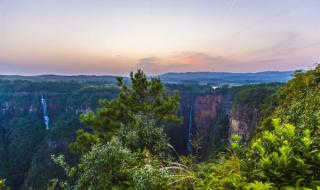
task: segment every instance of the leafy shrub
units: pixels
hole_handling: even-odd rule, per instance
[[[310,186],[311,183],[319,179],[320,150],[316,142],[312,137],[310,129],[301,129],[289,124],[281,124],[278,118],[273,121],[274,130],[270,131],[265,131],[252,141],[249,147],[246,148],[246,153],[243,157],[244,174],[248,177],[249,180],[258,180],[264,182],[270,182],[275,184],[279,187],[298,183],[302,186]]]
[[[169,142],[166,135],[161,127],[156,127],[154,121],[144,118],[138,115],[136,118],[135,126],[129,127],[129,128],[124,126],[120,128],[118,135],[119,138],[124,145],[124,146],[134,152],[140,152],[146,149],[152,153],[153,155],[157,155],[164,159],[169,156],[170,150],[168,144]]]
[[[122,145],[118,138],[114,138],[105,144],[97,144],[92,146],[91,150],[82,157],[80,164],[76,167],[69,167],[61,156],[54,158],[55,162],[66,170],[69,177],[75,177],[75,181],[74,185],[66,185],[70,189],[76,190],[93,189],[99,190],[114,189],[164,189],[168,188],[168,181],[170,177],[169,170],[161,165],[162,162],[157,158],[152,156],[146,149],[144,152],[133,152]],[[59,184],[62,186],[69,183],[64,182]]]
[[[228,159],[224,158],[225,157],[221,157],[215,162],[206,162],[197,166],[196,173],[196,178],[194,186],[195,189],[240,189],[245,182],[245,177],[242,176],[241,171],[240,164],[240,160],[236,157],[232,157]]]
[[[5,180],[0,180],[0,189],[3,189],[4,188]]]

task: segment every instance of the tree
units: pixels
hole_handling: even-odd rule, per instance
[[[64,168],[68,176],[76,178],[74,185],[68,185],[68,183],[62,183],[59,185],[75,190],[81,190],[94,189],[98,190],[115,189],[137,189],[141,190],[156,189],[169,189],[168,182],[170,178],[169,170],[161,164],[162,162],[147,151],[141,152],[134,152],[125,147],[116,136],[108,142],[103,144],[96,144],[92,146],[91,150],[82,156],[79,167],[71,167],[66,164],[63,156],[61,156],[54,158],[55,162]]]
[[[8,190],[10,189],[5,187],[6,180],[0,179],[0,190]]]
[[[243,170],[246,176],[250,180],[257,180],[265,182],[272,182],[278,187],[285,186],[304,187],[315,188],[320,185],[320,127],[319,129],[320,121],[320,81],[318,80],[320,75],[320,65],[313,70],[303,72],[299,71],[295,73],[295,77],[285,85],[276,93],[275,100],[278,104],[273,114],[270,114],[269,118],[279,118],[273,120],[271,127],[262,126],[263,131],[257,134],[248,147],[242,150]]]
[[[264,114],[265,119],[273,122],[261,123],[261,128],[251,140],[246,144],[240,144],[241,140],[240,136],[234,136],[230,147],[232,151],[221,157],[216,160],[194,165],[192,166],[195,178],[193,184],[193,189],[302,189],[320,189],[320,95],[320,65],[316,69],[305,72],[295,72],[295,78],[291,80],[272,96],[272,103],[269,98],[265,103],[257,99],[252,101],[257,103],[262,110],[270,114]],[[235,97],[240,102],[247,101],[251,101],[247,93],[241,93],[241,97]],[[271,119],[275,117],[279,119]]]
[[[120,93],[118,98],[111,100],[101,100],[101,107],[96,112],[81,116],[81,120],[91,128],[91,131],[86,131],[82,130],[78,131],[76,143],[72,144],[71,147],[74,150],[82,153],[88,151],[93,144],[109,141],[113,135],[117,135],[121,128],[133,129],[139,126],[139,119],[141,117],[154,122],[155,126],[161,126],[167,124],[176,124],[182,122],[181,118],[177,116],[177,114],[179,107],[179,96],[176,91],[172,95],[168,93],[165,87],[158,78],[147,79],[146,75],[140,69],[135,73],[130,72],[130,78],[131,82],[130,86],[124,83],[122,78],[117,78],[117,84],[120,90]]]
[[[136,74],[130,73],[131,85],[124,84],[122,78],[118,78],[117,84],[120,89],[120,93],[118,98],[111,100],[105,100],[101,101],[101,106],[96,112],[81,116],[81,120],[90,127],[91,131],[86,131],[82,130],[78,132],[76,143],[72,144],[71,148],[79,152],[81,157],[80,163],[74,167],[70,167],[64,160],[63,156],[53,158],[56,163],[65,169],[69,181],[57,183],[57,180],[52,180],[49,186],[52,190],[58,184],[66,189],[82,190],[83,189],[146,189],[168,189],[169,180],[171,177],[168,166],[171,164],[171,158],[169,151],[168,140],[161,127],[167,124],[173,124],[181,122],[181,118],[176,115],[179,107],[179,97],[176,92],[171,95],[161,83],[159,79],[153,78],[149,81],[145,75],[140,69]]]

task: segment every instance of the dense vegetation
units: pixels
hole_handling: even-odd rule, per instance
[[[237,88],[233,99],[233,106],[235,107],[241,104],[244,105],[255,107],[260,110],[262,110],[266,109],[264,103],[268,103],[265,101],[269,101],[267,99],[275,93],[279,88],[282,84],[280,83],[269,83],[271,84],[266,84],[250,85],[242,86]],[[271,101],[275,101],[274,99]]]
[[[75,119],[73,114],[62,114],[60,123],[50,131],[51,135],[46,137],[69,145],[70,149],[56,151],[46,151],[40,148],[37,152],[46,152],[46,162],[51,159],[57,164],[51,167],[62,167],[56,174],[60,178],[52,178],[45,188],[42,184],[34,185],[24,182],[24,188],[33,187],[52,189],[159,189],[295,189],[320,189],[320,184],[320,66],[305,73],[301,72],[296,72],[294,78],[284,85],[277,84],[257,85],[220,89],[221,94],[233,96],[233,106],[250,106],[259,110],[259,129],[249,141],[245,141],[238,135],[230,137],[230,144],[216,156],[208,156],[208,160],[199,159],[196,151],[200,143],[195,137],[193,144],[194,150],[192,154],[186,155],[177,154],[164,131],[165,126],[175,126],[183,121],[179,114],[179,95],[173,92],[169,85],[169,92],[164,85],[156,78],[148,80],[143,72],[132,73],[130,77],[131,83],[126,85],[122,79],[118,79],[117,85],[120,92],[116,99],[106,99],[100,102],[100,107],[94,112],[83,112],[81,119],[82,123]],[[67,125],[80,126],[84,129],[78,131],[77,137],[73,143],[69,140],[65,142],[60,128]],[[21,127],[16,127],[17,134],[42,132],[33,130],[28,124],[29,120],[19,120]],[[87,99],[81,93],[91,89],[90,85],[79,90],[79,102],[73,102],[76,104]],[[43,157],[33,158],[33,167],[42,162]],[[36,173],[45,173],[46,168],[32,170]],[[9,145],[13,147],[24,146],[17,142]],[[37,179],[28,177],[27,181],[36,183]],[[77,127],[68,129],[70,136]],[[206,88],[201,88],[204,94],[211,91]],[[219,123],[228,126],[223,118]],[[0,190],[4,184],[4,181],[0,181]],[[179,86],[180,90],[190,87]],[[25,149],[20,151],[32,152],[32,150]],[[12,162],[22,164],[23,161]],[[25,153],[14,152],[20,155]],[[75,154],[69,153],[71,149]],[[10,164],[14,170],[15,165]],[[35,138],[34,141],[42,141]],[[55,147],[54,142],[51,147]]]
[[[0,100],[1,104],[0,123],[0,178],[5,178],[7,184],[13,189],[29,189],[26,187],[32,187],[35,189],[41,189],[47,182],[51,178],[64,175],[63,171],[51,161],[50,154],[64,154],[71,163],[77,162],[77,156],[73,156],[68,148],[68,143],[75,141],[75,131],[80,128],[86,128],[79,120],[79,114],[88,110],[95,109],[99,104],[99,99],[110,99],[116,97],[119,91],[114,85],[82,83],[44,82],[12,81],[0,81]],[[50,121],[50,131],[45,130],[43,119],[42,109],[40,100],[42,95],[48,100]]]
[[[204,83],[217,85],[224,84],[250,84],[278,82],[287,82],[291,77],[292,71],[276,72],[269,71],[271,72],[247,73],[238,73],[216,72],[198,72],[176,73],[166,73],[158,76],[163,82],[173,84],[204,84]],[[25,76],[13,75],[0,75],[0,80],[12,80],[10,81],[24,80],[38,82],[40,81],[45,82],[51,81],[52,82],[81,82],[86,83],[90,82],[95,83],[115,83],[117,77],[108,75],[76,75],[72,76],[54,75]],[[129,79],[125,77],[123,80],[127,82]]]
[[[295,74],[295,78],[290,81],[285,85],[273,96],[272,103],[267,105],[263,104],[262,112],[269,112],[273,109],[273,113],[269,115],[263,115],[263,120],[272,122],[261,122],[261,131],[247,144],[240,144],[240,136],[234,136],[230,148],[230,152],[223,156],[219,159],[196,165],[200,170],[195,169],[194,174],[196,177],[194,182],[195,188],[206,189],[295,189],[309,188],[314,189],[319,188],[320,182],[320,168],[319,123],[320,115],[319,89],[320,85],[319,81],[320,67],[305,73],[300,72]],[[247,89],[241,95],[237,101],[247,101],[246,96],[241,96],[244,94],[256,94]],[[270,103],[268,98],[263,101]],[[257,102],[253,98],[253,103]]]
[[[280,89],[274,97],[276,103],[260,109],[274,110],[272,115],[264,116],[273,121],[271,125],[261,126],[262,130],[248,144],[240,144],[240,136],[234,136],[229,151],[214,160],[198,163],[196,158],[192,156],[179,156],[174,154],[162,129],[163,124],[169,122],[177,123],[180,119],[176,115],[179,103],[177,94],[171,95],[167,93],[163,85],[156,79],[148,80],[141,71],[131,75],[132,86],[124,85],[119,78],[118,85],[121,90],[119,98],[109,101],[105,100],[95,114],[91,113],[83,116],[81,120],[91,127],[91,131],[79,131],[76,143],[70,147],[80,153],[80,163],[74,166],[69,166],[63,156],[52,157],[56,163],[65,169],[68,180],[62,181],[53,178],[48,187],[54,188],[59,186],[66,189],[243,189],[312,188],[317,188],[319,184],[319,166],[320,160],[319,143],[319,110],[317,77],[319,68],[305,73],[297,73],[294,79]],[[240,91],[236,97],[236,102],[246,102],[246,99],[240,99],[248,92],[257,92],[250,87],[245,91]],[[256,99],[246,103],[258,104]],[[258,93],[265,94],[266,87]],[[294,94],[283,99],[284,94]],[[268,102],[264,96],[260,101]],[[295,115],[298,111],[300,115]]]
[[[42,81],[38,82],[26,81],[12,81],[0,80],[0,104],[1,108],[0,119],[0,179],[3,178],[7,179],[5,183],[13,189],[45,189],[49,179],[54,178],[64,178],[65,174],[61,168],[53,163],[51,159],[52,154],[58,155],[63,154],[68,162],[73,164],[77,162],[79,158],[78,155],[72,153],[68,147],[71,142],[75,141],[75,132],[79,129],[89,130],[87,126],[79,120],[80,114],[95,110],[99,105],[99,100],[104,99],[113,99],[119,95],[119,88],[113,83],[89,82],[50,82]],[[175,90],[179,91],[182,97],[181,102],[184,101],[198,93],[211,93],[213,89],[209,86],[187,85],[177,85],[173,84],[166,87],[171,94]],[[170,127],[169,123],[166,123],[166,133],[175,135],[170,139],[170,143],[176,147],[176,152],[184,152],[186,148],[183,129],[181,126],[187,124],[179,124],[179,127]],[[47,101],[50,120],[50,130],[45,130],[41,102],[42,94]],[[180,109],[187,111],[187,107],[181,107]]]
[[[204,84],[204,83],[217,85],[226,84],[239,84],[243,85],[248,84],[271,83],[276,82],[287,82],[291,77],[292,71],[282,72],[276,72],[268,72],[250,73],[238,73],[216,72],[197,72],[175,73],[167,73],[159,76],[162,81],[170,83],[190,84],[191,83],[196,84],[196,83],[200,84]]]

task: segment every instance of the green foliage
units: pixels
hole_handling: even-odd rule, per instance
[[[252,140],[248,146],[240,144],[240,136],[233,136],[231,146],[231,152],[225,156],[221,156],[213,161],[196,164],[192,163],[191,166],[194,178],[191,183],[194,189],[250,189],[254,190],[263,189],[315,189],[319,186],[320,170],[320,150],[318,145],[318,141],[315,141],[311,132],[309,129],[301,129],[289,124],[282,124],[278,118],[273,121],[274,129],[264,131]],[[190,172],[184,172],[183,176],[190,176]]]
[[[31,166],[31,163],[33,156],[37,150],[37,145],[42,141],[44,136],[46,132],[44,128],[37,121],[37,117],[31,113],[30,115],[18,120],[14,123],[14,127],[10,137],[12,140],[8,148],[9,149],[8,153],[9,161],[8,176],[11,176],[7,178],[15,182],[12,186],[13,189],[18,189],[23,183],[23,181],[28,171]]]
[[[144,160],[143,164],[139,167],[134,166],[132,172],[133,188],[139,190],[160,189],[170,189],[169,181],[171,177],[171,173],[169,172],[168,168],[163,166],[163,160],[160,160],[152,156],[151,154],[149,155],[145,153],[144,156]]]
[[[75,189],[95,189],[100,190],[117,187],[117,188],[124,189],[130,186],[129,175],[129,170],[132,166],[137,164],[136,162],[137,160],[136,155],[131,153],[128,149],[124,148],[118,140],[114,139],[104,145],[94,145],[90,151],[82,157],[81,164],[81,174],[76,184]]]
[[[4,190],[5,188],[5,180],[1,179],[0,182],[0,190]]]
[[[182,179],[186,182],[181,186],[176,185],[173,187],[178,187],[181,189],[203,189],[208,190],[219,189],[223,190],[232,189],[258,190],[263,189],[268,190],[275,189],[273,184],[268,182],[253,181],[253,182],[248,181],[246,177],[242,171],[242,160],[235,156],[225,155],[221,155],[213,161],[209,161],[198,164],[189,164],[189,169],[192,169],[192,171],[184,169],[178,177],[178,179]]]
[[[276,92],[281,84],[277,83],[273,83],[269,84],[250,85],[239,87],[238,86],[239,90],[235,93],[234,97],[234,101],[233,106],[244,105],[246,105],[257,108],[260,108],[260,106],[263,106],[264,101],[272,94]]]
[[[236,87],[234,91],[235,91],[233,99],[233,112],[241,110],[245,111],[244,115],[249,116],[245,119],[250,121],[250,114],[257,113],[259,126],[254,132],[259,132],[264,129],[268,128],[272,128],[271,121],[275,111],[279,105],[279,101],[277,97],[278,90],[285,84],[277,83],[271,83],[269,84],[247,85],[246,86]]]
[[[270,114],[269,118],[274,116],[280,119],[273,120],[272,124],[267,127],[263,126],[265,130],[259,133],[252,141],[248,147],[241,151],[246,153],[242,155],[243,163],[243,171],[249,180],[256,180],[264,182],[271,182],[278,188],[283,186],[288,189],[298,188],[311,188],[315,189],[319,184],[320,174],[320,131],[319,127],[320,123],[320,83],[319,79],[320,73],[320,66],[305,73],[301,72],[297,72],[294,79],[290,80],[287,84],[280,88],[275,97],[275,102],[277,102],[277,106],[273,114]],[[266,126],[266,123],[261,124]]]
[[[67,173],[70,177],[77,177],[74,185],[68,187],[75,190],[98,189],[96,190],[115,189],[164,189],[167,185],[167,181],[169,178],[169,174],[166,168],[161,166],[161,161],[146,151],[142,152],[133,152],[123,146],[119,139],[115,138],[106,143],[93,145],[91,150],[83,156],[78,167],[71,167],[66,164],[63,157],[60,156],[55,158],[55,162],[65,169]]]
[[[79,117],[70,113],[63,113],[59,118],[55,119],[55,123],[51,124],[51,128],[49,133],[41,144],[37,148],[37,152],[33,156],[30,168],[24,182],[23,187],[25,190],[31,187],[34,189],[44,189],[47,184],[48,180],[53,178],[64,179],[65,177],[64,171],[58,166],[52,162],[51,157],[52,154],[61,154],[65,155],[66,160],[71,164],[76,164],[78,161],[78,156],[71,153],[67,145],[75,140],[75,136],[74,132],[80,127],[84,127],[80,124]]]
[[[194,156],[171,156],[168,140],[161,127],[165,125],[178,123],[182,120],[176,115],[179,107],[179,97],[176,93],[170,94],[161,83],[159,79],[148,80],[143,72],[131,73],[131,85],[125,85],[122,79],[118,79],[117,89],[114,87],[110,99],[120,90],[119,98],[101,101],[101,107],[96,111],[81,116],[81,120],[91,128],[78,131],[77,140],[71,147],[80,153],[80,162],[76,164],[72,163],[64,145],[70,142],[66,136],[53,129],[45,139],[44,145],[37,150],[45,154],[34,157],[29,175],[25,188],[29,187],[44,188],[43,184],[31,184],[31,182],[42,174],[47,177],[45,173],[45,167],[36,167],[37,163],[45,166],[44,162],[51,163],[46,156],[53,151],[66,153],[66,158],[61,155],[52,159],[65,170],[65,174],[56,173],[58,177],[54,179],[47,185],[47,189],[84,189],[160,189],[246,189],[251,190],[266,189],[319,189],[320,181],[320,84],[320,66],[313,70],[306,73],[298,72],[292,80],[275,94],[279,84],[246,86],[237,88],[234,100],[235,106],[247,104],[260,110],[260,115],[269,122],[261,122],[262,128],[250,142],[242,144],[240,136],[231,137],[230,152],[221,155],[214,159],[199,163]],[[91,84],[79,90],[73,95],[75,100],[64,100],[65,104],[72,105],[87,101],[91,104],[95,104],[95,98],[88,95],[97,87]],[[14,150],[12,155],[19,155],[35,150],[17,141],[10,144]],[[18,126],[11,135],[26,137],[31,133],[38,133],[32,128],[20,131]],[[73,126],[80,125],[72,118],[70,122],[64,117],[59,125]],[[17,169],[30,167],[30,160],[25,163],[20,160]],[[27,92],[29,83],[24,83],[20,88]],[[226,116],[221,114],[221,119],[218,123],[225,123]],[[67,85],[74,90],[78,87],[72,83]],[[69,128],[65,133],[71,136],[71,131],[76,128]],[[68,176],[67,180],[57,179],[64,175]],[[105,88],[100,86],[98,92],[103,93]],[[26,150],[15,150],[24,146]],[[31,141],[34,146],[33,140],[40,141],[36,138]],[[80,96],[81,92],[87,96]]]
[[[228,142],[225,140],[228,139],[229,133],[229,116],[226,109],[224,108],[220,108],[223,106],[218,106],[217,115],[215,120],[212,126],[214,126],[209,129],[209,137],[208,144],[201,143],[207,146],[208,150],[207,149],[207,154],[209,158],[213,158],[217,157],[219,153],[224,152],[225,152],[227,147],[228,147]]]
[[[151,153],[155,155],[158,155],[164,159],[169,155],[170,150],[168,144],[169,143],[163,130],[163,128],[156,126],[154,121],[144,118],[140,116],[137,116],[134,127],[129,128],[124,126],[120,128],[118,134],[119,138],[124,145],[126,147],[135,152],[140,152],[146,149]]]
[[[278,119],[273,121],[274,130],[270,131],[265,131],[251,142],[249,147],[246,150],[246,154],[244,155],[243,162],[245,175],[251,180],[257,180],[265,182],[271,182],[280,186],[288,185],[297,183],[299,180],[299,184],[303,186],[308,186],[313,182],[319,179],[320,169],[319,171],[320,162],[318,155],[320,151],[319,147],[310,136],[310,129],[301,129],[289,124],[281,124]]]
[[[120,94],[118,98],[111,100],[105,100],[101,101],[101,107],[94,113],[90,113],[81,117],[81,120],[91,128],[93,132],[80,131],[77,136],[77,142],[70,147],[79,152],[85,152],[94,144],[98,142],[106,142],[111,139],[112,136],[118,134],[120,128],[124,126],[130,129],[137,127],[137,116],[142,116],[154,121],[157,126],[169,123],[180,123],[181,119],[176,115],[179,108],[179,97],[177,93],[175,93],[171,96],[166,90],[164,86],[159,79],[155,78],[148,80],[144,73],[139,69],[135,74],[131,73],[130,76],[131,82],[131,86],[124,85],[122,78],[118,78],[118,82],[117,84],[120,89]]]
[[[223,158],[225,157],[221,157],[215,162],[206,162],[197,166],[196,173],[196,179],[194,185],[194,189],[239,189],[244,185],[245,179],[241,174],[240,166],[240,162],[238,158],[234,157],[227,159]]]
[[[179,107],[179,97],[177,93],[170,95],[161,83],[159,79],[154,79],[148,80],[143,72],[139,70],[136,74],[131,73],[131,86],[128,86],[123,83],[121,78],[118,79],[118,86],[120,89],[120,94],[118,98],[111,100],[107,100],[101,101],[101,106],[95,113],[91,113],[82,116],[81,120],[90,127],[92,131],[86,131],[82,130],[78,132],[77,141],[71,147],[81,153],[81,159],[78,165],[71,167],[64,161],[63,157],[58,157],[54,159],[56,163],[65,169],[66,173],[69,178],[69,182],[60,182],[59,185],[68,189],[95,189],[99,190],[112,189],[168,189],[170,174],[167,167],[171,162],[170,150],[168,144],[168,140],[161,127],[165,124],[172,123],[178,123],[182,120],[176,115]]]
[[[99,99],[110,99],[118,96],[119,90],[115,84],[95,83],[61,82],[51,82],[9,81],[0,81],[0,105],[1,109],[0,118],[0,178],[5,178],[7,185],[14,189],[44,189],[49,179],[54,178],[64,178],[64,173],[59,167],[52,163],[50,156],[52,154],[64,154],[68,162],[75,163],[78,159],[71,154],[67,145],[75,140],[75,131],[85,126],[79,122],[79,114],[88,110],[94,110],[99,104]],[[40,99],[42,95],[46,98],[48,104],[50,120],[50,130],[45,130],[43,122],[41,103]]]
[[[297,72],[294,79],[290,80],[287,85],[283,86],[279,92],[278,97],[280,104],[276,113],[280,117],[290,123],[294,123],[298,127],[313,129],[316,129],[320,124],[320,95],[319,97],[320,89],[320,66],[318,66],[313,70],[311,70],[305,73]]]
[[[193,189],[319,189],[320,169],[320,116],[320,79],[320,65],[317,68],[306,73],[299,72],[295,74],[295,78],[281,88],[279,92],[268,97],[263,94],[271,92],[264,91],[257,93],[255,85],[249,89],[244,89],[236,94],[235,103],[250,103],[261,110],[262,116],[267,122],[261,122],[262,127],[260,132],[247,144],[241,144],[241,140],[240,136],[234,136],[230,145],[231,151],[226,157],[222,157],[212,161],[191,166],[196,177],[193,183]],[[280,119],[270,119],[275,116]]]
[[[258,181],[254,181],[254,182],[248,184],[243,188],[246,190],[270,190],[275,189],[273,185],[274,184],[268,183],[263,183]]]

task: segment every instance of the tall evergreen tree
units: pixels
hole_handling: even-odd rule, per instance
[[[169,155],[168,140],[161,127],[166,124],[173,124],[181,122],[181,118],[176,115],[179,107],[179,97],[177,93],[170,94],[166,89],[159,79],[155,78],[148,80],[145,74],[139,69],[136,74],[132,73],[130,75],[131,82],[130,85],[124,83],[122,78],[118,78],[118,86],[121,90],[118,98],[111,100],[105,100],[101,101],[101,107],[94,113],[90,113],[81,117],[82,121],[90,127],[91,131],[79,131],[77,137],[77,141],[70,146],[81,154],[80,163],[74,167],[70,167],[64,160],[63,156],[55,157],[54,161],[64,169],[69,180],[68,181],[59,183],[60,186],[75,190],[90,189],[146,189],[168,189],[170,177],[169,171],[171,160],[171,156]],[[51,186],[57,185],[57,181],[53,180]]]
[[[131,82],[129,85],[124,83],[123,78],[117,78],[117,85],[120,90],[120,94],[118,98],[111,100],[101,100],[101,106],[95,113],[91,113],[84,115],[82,115],[81,120],[91,128],[91,131],[86,131],[82,130],[78,131],[76,143],[72,144],[71,148],[76,151],[83,153],[90,149],[93,144],[100,142],[106,142],[110,140],[112,136],[118,133],[121,127],[130,128],[134,129],[139,126],[139,124],[141,117],[154,122],[155,126],[160,126],[166,124],[176,124],[181,122],[181,118],[177,116],[177,114],[179,107],[179,96],[177,92],[170,94],[158,78],[153,78],[148,80],[146,76],[142,70],[139,70],[135,73],[131,72],[130,75]]]

